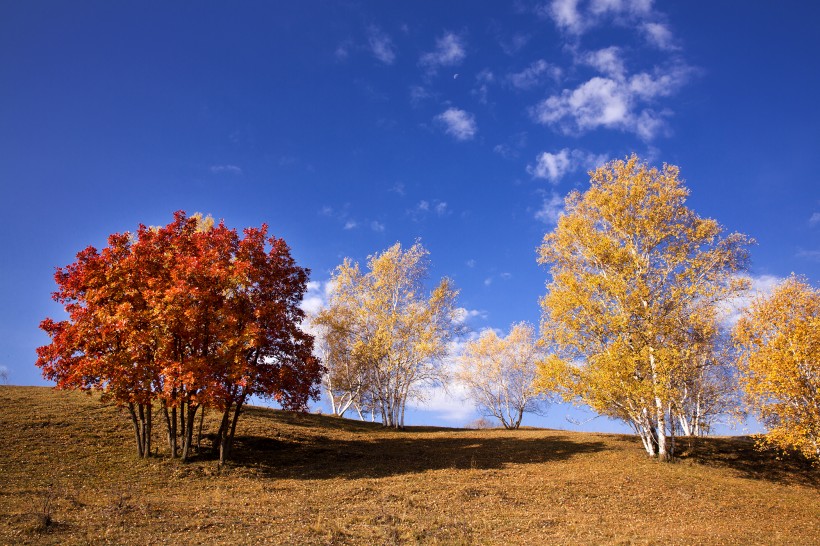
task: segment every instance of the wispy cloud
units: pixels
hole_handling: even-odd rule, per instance
[[[461,109],[451,107],[434,119],[444,126],[445,132],[460,141],[464,141],[473,139],[477,131],[477,125],[473,115]]]
[[[811,215],[811,216],[808,221],[810,226],[814,226],[820,224],[820,212],[816,212]]]
[[[564,212],[564,199],[554,191],[549,196],[545,196],[541,206],[534,216],[538,220],[548,225],[555,225],[560,217]]]
[[[395,48],[391,39],[388,35],[375,26],[370,26],[367,31],[368,37],[368,45],[371,52],[376,59],[385,64],[390,65],[394,62],[396,57]]]
[[[407,211],[408,215],[415,221],[421,221],[431,215],[435,215],[439,217],[443,217],[449,215],[451,211],[446,202],[437,200],[430,201],[426,200],[421,200],[411,209]]]
[[[214,165],[210,167],[210,171],[215,174],[223,174],[240,175],[243,173],[242,169],[238,166],[231,164],[226,164],[224,165]]]
[[[337,47],[334,52],[335,58],[339,61],[343,61],[347,59],[350,54],[350,50],[352,46],[352,42],[349,40],[345,40],[337,45]]]
[[[499,44],[503,52],[509,56],[513,56],[526,46],[532,38],[530,34],[516,33],[508,40],[500,40]]]
[[[472,94],[477,97],[478,101],[482,104],[488,104],[489,86],[495,82],[495,74],[490,70],[485,68],[476,75],[476,85],[471,91]]]
[[[350,213],[350,203],[345,203],[344,205],[337,207],[326,205],[319,210],[320,215],[331,219],[339,223],[344,231],[349,231],[369,226],[372,231],[379,232],[384,232],[386,228],[384,224],[378,221],[365,219],[358,220]]]
[[[569,34],[578,36],[607,20],[613,20],[623,24],[646,19],[652,16],[652,0],[593,0],[583,3],[578,0],[552,0],[538,6],[535,11],[537,15],[545,19],[551,19],[559,29]]]
[[[796,253],[796,257],[805,259],[813,261],[817,261],[820,262],[820,250],[807,250],[801,249]]]
[[[642,29],[648,42],[661,50],[672,51],[681,49],[679,48],[671,31],[665,24],[654,22],[651,22],[643,24]]]
[[[583,169],[589,169],[602,165],[608,157],[602,154],[594,154],[577,149],[572,150],[565,148],[555,153],[543,152],[537,156],[535,165],[527,165],[527,172],[534,178],[545,179],[556,185],[566,174]]]
[[[454,33],[450,32],[446,32],[436,40],[436,45],[435,49],[422,55],[419,62],[421,66],[434,73],[440,67],[456,66],[461,63],[466,56],[464,41],[461,37]]]
[[[422,86],[418,85],[412,85],[409,90],[410,101],[413,106],[417,106],[424,101],[431,98],[435,96],[433,92],[426,88]]]
[[[551,65],[541,58],[532,63],[522,71],[514,73],[508,75],[508,80],[513,87],[523,90],[530,89],[539,85],[548,79],[557,81],[561,78],[562,71],[559,67]]]

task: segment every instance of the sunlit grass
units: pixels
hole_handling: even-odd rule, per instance
[[[750,440],[734,438],[679,440],[680,461],[666,465],[646,458],[638,440],[627,436],[544,430],[465,430],[413,427],[405,431],[386,430],[375,424],[251,407],[240,420],[234,464],[221,470],[206,456],[185,465],[164,456],[163,429],[156,428],[154,442],[161,455],[142,462],[136,456],[128,416],[92,397],[42,388],[0,387],[0,428],[7,437],[0,452],[0,543],[75,544],[152,544],[161,542],[203,544],[441,544],[714,543],[816,544],[820,531],[820,471],[797,459],[778,460],[774,454],[755,452]],[[214,432],[216,422],[206,419],[206,429]],[[44,510],[51,521],[44,525]]]

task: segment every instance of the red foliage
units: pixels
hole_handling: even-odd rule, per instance
[[[178,211],[170,224],[156,229],[141,225],[136,234],[113,234],[101,252],[91,246],[77,254],[77,261],[55,272],[58,289],[52,297],[64,306],[69,319],[57,322],[47,317],[39,326],[51,336],[51,344],[37,348],[38,364],[46,378],[57,382],[57,388],[99,390],[121,404],[147,404],[160,399],[166,408],[182,405],[216,407],[226,412],[235,404],[238,408],[251,395],[271,396],[287,409],[304,409],[311,398],[316,399],[323,366],[312,356],[313,338],[298,327],[305,315],[299,307],[310,271],[296,265],[284,240],[267,236],[267,226],[245,229],[243,236],[221,224],[203,229],[199,219]]]

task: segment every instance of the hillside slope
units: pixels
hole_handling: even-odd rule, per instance
[[[89,396],[31,387],[0,387],[0,429],[7,436],[0,445],[0,543],[24,544],[178,544],[531,544],[535,543],[816,544],[820,535],[820,471],[798,460],[778,461],[773,455],[756,453],[747,438],[681,439],[681,461],[664,465],[645,458],[639,442],[628,436],[528,429],[519,431],[416,428],[401,432],[386,430],[375,424],[251,407],[239,422],[235,464],[219,472],[214,461],[203,458],[184,465],[160,456],[146,461],[136,459],[128,415]],[[42,512],[50,514],[53,524],[43,527]],[[165,448],[157,429],[154,446]],[[216,427],[206,418],[206,430]]]

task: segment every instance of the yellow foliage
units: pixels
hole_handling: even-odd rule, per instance
[[[483,410],[499,419],[504,427],[510,429],[519,428],[524,412],[540,413],[545,401],[539,389],[535,384],[537,363],[541,358],[534,326],[524,322],[512,325],[509,335],[501,339],[493,330],[485,330],[479,338],[467,343],[461,356],[457,378],[468,387],[471,399]]]
[[[448,343],[456,331],[456,316],[455,299],[458,292],[446,277],[426,297],[423,284],[428,268],[428,251],[418,242],[405,251],[398,242],[382,253],[368,257],[368,273],[361,272],[359,265],[346,258],[336,270],[331,281],[334,287],[328,308],[319,313],[315,323],[331,328],[334,344],[333,359],[349,361],[356,369],[367,373],[372,398],[378,406],[384,425],[402,427],[405,402],[419,383],[441,380],[440,360],[446,355]]]
[[[820,290],[811,286],[803,279],[791,276],[776,288],[770,296],[758,298],[747,309],[735,328],[734,337],[741,351],[739,364],[743,373],[742,381],[747,398],[769,430],[762,443],[785,449],[795,449],[820,462]]]
[[[665,457],[665,435],[674,417],[682,383],[691,369],[697,339],[707,339],[714,325],[715,305],[742,292],[749,282],[735,276],[748,262],[747,246],[752,241],[737,232],[721,238],[722,228],[715,220],[702,218],[685,206],[689,192],[679,178],[679,168],[667,164],[660,170],[646,166],[635,155],[625,160],[615,160],[590,173],[592,186],[585,193],[573,192],[566,197],[565,210],[553,232],[547,234],[538,250],[538,261],[551,267],[547,294],[542,298],[544,343],[557,349],[562,360],[552,359],[543,363],[542,385],[554,387],[592,407],[596,412],[629,422],[642,437],[647,450]]]

